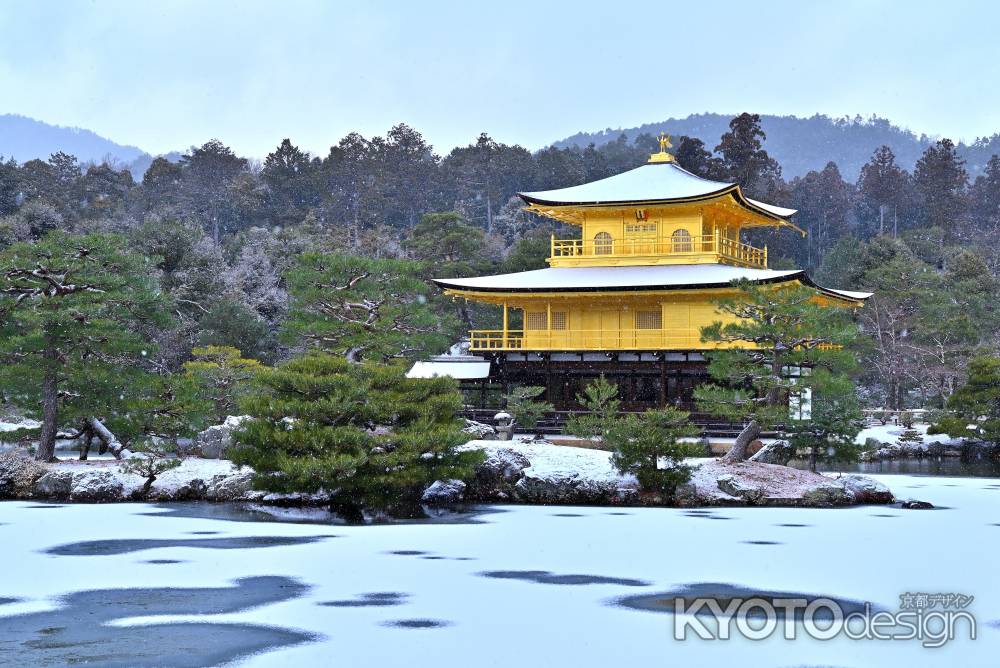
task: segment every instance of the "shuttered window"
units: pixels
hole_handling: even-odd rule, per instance
[[[543,330],[547,329],[547,314],[543,311],[538,312],[528,312],[526,315],[526,329],[531,330]]]
[[[556,330],[563,330],[567,329],[567,312],[559,312],[553,311],[551,314],[551,329]]]
[[[653,330],[662,329],[662,311],[637,311],[635,314],[636,329]]]

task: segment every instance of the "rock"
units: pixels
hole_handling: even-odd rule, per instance
[[[469,483],[466,493],[466,499],[490,500],[496,498],[506,499],[512,495],[514,486],[523,476],[523,471],[531,466],[530,460],[523,454],[509,448],[499,448],[495,450],[487,450],[487,457],[477,468],[474,477]]]
[[[751,456],[748,461],[781,465],[786,465],[795,456],[795,449],[788,441],[780,440],[776,440],[764,446]]]
[[[745,482],[733,474],[723,474],[718,477],[716,482],[719,489],[729,495],[743,499],[750,504],[754,504],[758,502],[764,497],[765,493],[763,489]]]
[[[583,477],[576,473],[550,473],[543,475],[536,475],[529,471],[514,485],[514,495],[519,501],[563,504],[570,503],[602,503],[618,500],[624,493],[617,482],[595,480]]]
[[[462,501],[467,484],[460,480],[454,479],[438,480],[424,491],[421,500],[422,502],[429,505],[447,505],[457,503]]]
[[[197,455],[193,439],[182,437],[176,439],[175,444],[176,452],[178,456],[195,456]]]
[[[207,486],[204,480],[197,478],[193,478],[186,481],[178,487],[171,496],[175,500],[181,501],[186,500],[200,500],[206,498],[207,494]]]
[[[123,493],[123,483],[115,476],[114,472],[107,470],[93,470],[83,472],[73,475],[71,484],[70,497],[71,501],[100,502],[122,501]]]
[[[50,471],[39,478],[34,484],[34,495],[41,498],[46,498],[63,499],[69,497],[71,492],[73,475],[71,471],[55,469]]]
[[[207,499],[215,501],[232,501],[244,499],[251,489],[253,473],[248,471],[240,471],[230,475],[217,475],[212,477],[208,483],[205,495]]]
[[[846,492],[852,496],[855,503],[864,504],[877,504],[892,503],[894,499],[893,495],[887,486],[871,478],[865,476],[852,474],[843,476],[836,481],[844,487]]]
[[[461,432],[468,434],[477,440],[491,440],[496,438],[497,433],[496,429],[489,425],[471,420],[465,419],[465,426]]]
[[[854,503],[854,496],[846,490],[844,485],[838,484],[834,481],[830,481],[818,484],[805,491],[802,495],[803,500],[807,505],[818,506],[832,506],[849,505]]]
[[[29,495],[33,489],[34,483],[47,472],[47,468],[32,458],[24,450],[13,450],[6,452],[0,453],[0,498],[16,498]]]
[[[911,500],[902,501],[901,508],[904,509],[934,509],[934,505],[929,502],[916,500]]]
[[[210,427],[197,434],[192,445],[192,453],[204,458],[215,459],[223,459],[233,444],[232,434],[244,421],[251,418],[247,416],[228,416],[223,424]]]

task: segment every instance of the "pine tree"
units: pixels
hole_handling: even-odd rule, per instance
[[[197,396],[212,406],[214,419],[219,422],[236,413],[239,402],[250,390],[250,383],[263,367],[257,360],[243,358],[239,349],[225,346],[208,346],[192,349],[193,359],[184,364],[185,375],[192,383]]]
[[[937,422],[927,433],[946,433],[954,437],[971,436],[996,445],[1000,445],[1000,357],[987,355],[975,358],[970,362],[967,382],[950,397],[947,406],[951,414]]]
[[[858,182],[859,203],[862,217],[868,224],[868,228],[876,231],[880,236],[892,230],[892,236],[897,236],[899,210],[909,177],[907,173],[898,166],[895,156],[890,147],[881,145],[874,153],[871,159],[862,168]]]
[[[260,390],[242,402],[244,411],[255,419],[244,422],[236,436],[239,445],[232,454],[234,463],[251,465],[257,473],[255,483],[259,488],[277,492],[322,492],[329,495],[330,508],[349,521],[361,521],[363,510],[387,510],[399,514],[415,514],[423,490],[437,479],[468,478],[483,455],[478,452],[459,452],[454,448],[468,440],[455,416],[462,401],[452,378],[407,379],[401,367],[351,363],[343,358],[321,353],[312,353],[272,368],[265,368],[256,376]]]
[[[744,280],[733,282],[740,294],[717,302],[717,309],[729,322],[718,321],[702,329],[702,341],[736,347],[711,351],[708,369],[714,383],[697,387],[694,395],[700,410],[719,417],[747,423],[723,461],[738,463],[748,456],[748,447],[763,429],[784,423],[788,418],[787,394],[807,388],[809,375],[792,375],[791,370],[805,368],[823,368],[832,373],[843,373],[853,365],[853,354],[844,348],[856,340],[857,330],[845,309],[822,304],[814,289],[802,285],[780,286],[756,285]]]
[[[817,461],[856,461],[859,453],[855,438],[863,426],[863,415],[855,384],[850,377],[841,373],[832,373],[827,369],[817,368],[811,370],[802,385],[809,390],[808,415],[789,419],[785,424],[785,434],[794,449],[806,449],[810,454],[810,470],[817,471]]]
[[[551,403],[535,400],[545,392],[545,388],[538,386],[519,386],[514,388],[505,396],[506,408],[513,416],[515,424],[530,431],[536,429],[542,417],[546,414],[555,411],[554,407]]]
[[[42,421],[37,458],[44,461],[53,459],[56,431],[62,424],[74,424],[90,416],[124,417],[129,401],[142,393],[151,380],[145,364],[152,347],[149,334],[167,322],[163,300],[154,281],[151,261],[128,251],[124,238],[104,235],[71,236],[57,231],[34,244],[16,244],[0,252],[0,378],[0,385],[31,414],[39,413]]]
[[[683,464],[683,459],[691,454],[691,447],[683,443],[681,439],[697,436],[699,429],[688,422],[689,413],[669,407],[663,409],[646,411],[643,415],[631,414],[614,422],[604,435],[605,444],[614,451],[611,461],[620,473],[635,475],[642,491],[657,494],[668,499],[674,496],[677,486],[690,479],[690,467]]]
[[[722,163],[728,179],[740,185],[748,195],[756,197],[766,197],[774,188],[781,175],[781,168],[762,146],[766,136],[760,125],[760,115],[744,113],[732,119],[729,125],[730,131],[722,136],[719,144],[714,150],[722,155]]]
[[[458,329],[456,320],[434,309],[430,298],[433,289],[420,277],[422,267],[417,263],[398,260],[375,260],[353,256],[312,253],[304,253],[287,276],[288,287],[293,299],[290,313],[283,333],[290,343],[314,346],[330,352],[341,354],[353,361],[364,359],[383,361],[396,358],[410,358],[446,349]]]
[[[587,384],[582,395],[577,395],[576,399],[584,408],[587,412],[583,415],[572,415],[567,421],[564,432],[585,438],[603,437],[619,418],[620,406],[619,392],[617,385],[606,380],[602,373],[599,377]]]

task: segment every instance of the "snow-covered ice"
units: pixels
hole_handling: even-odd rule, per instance
[[[696,512],[681,509],[518,506],[496,506],[473,522],[352,527],[222,520],[184,516],[193,506],[160,507],[141,504],[79,505],[45,508],[26,502],[0,503],[0,538],[5,546],[0,595],[24,600],[0,606],[2,616],[56,608],[58,595],[81,590],[129,587],[223,587],[237,578],[285,575],[312,587],[305,595],[234,614],[117,619],[116,625],[207,620],[295,629],[321,636],[317,641],[254,655],[239,665],[288,667],[313,665],[506,666],[606,666],[610,665],[773,666],[829,665],[882,668],[897,666],[994,666],[1000,646],[1000,629],[986,624],[1000,620],[1000,584],[992,558],[1000,546],[1000,485],[990,479],[877,476],[896,491],[935,503],[942,510],[908,511],[880,506],[837,509],[727,508]],[[659,592],[698,582],[719,582],[756,588],[819,594],[873,602],[894,610],[903,592],[953,592],[975,595],[972,610],[979,620],[978,640],[958,639],[935,651],[911,641],[785,640],[673,641],[672,615],[609,605],[618,596]],[[187,545],[87,556],[45,554],[52,546],[92,540],[204,540],[247,537],[316,538],[311,542],[239,549],[208,549]],[[586,575],[609,579],[603,584],[564,585],[544,583],[546,579],[482,577],[487,571],[546,571],[555,575]],[[378,605],[319,605],[328,601],[373,601]],[[413,620],[445,622],[440,628],[422,628]],[[642,580],[649,586],[626,586],[625,580]],[[393,627],[401,619],[418,628]]]

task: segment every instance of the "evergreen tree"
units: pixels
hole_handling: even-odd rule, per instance
[[[519,386],[514,388],[504,397],[507,409],[513,416],[515,424],[530,431],[536,430],[539,423],[546,413],[552,413],[555,409],[551,403],[536,400],[545,392],[545,387],[535,386]]]
[[[862,168],[858,182],[859,208],[868,231],[882,235],[891,230],[893,237],[897,236],[899,211],[909,178],[908,174],[897,165],[895,156],[889,146],[881,146],[874,153],[871,159]]]
[[[827,368],[812,369],[802,386],[808,386],[808,415],[793,416],[786,422],[785,431],[790,443],[796,450],[805,449],[810,453],[810,469],[815,472],[819,461],[837,461],[852,462],[857,460],[859,450],[854,441],[864,424],[863,416],[856,386],[851,378],[842,373],[831,373]],[[799,394],[800,405],[805,404],[805,398]]]
[[[329,507],[350,522],[362,521],[362,510],[386,510],[400,515],[417,515],[422,491],[437,479],[468,478],[483,455],[474,451],[460,452],[455,447],[467,441],[455,416],[462,403],[452,378],[407,379],[399,367],[358,364],[327,354],[312,353],[258,373],[259,392],[243,401],[244,410],[255,419],[244,422],[236,434],[238,445],[233,454],[234,463],[250,465],[257,473],[254,484],[262,489],[278,492],[322,492],[329,495]]]
[[[320,202],[319,182],[314,164],[309,154],[294,146],[287,137],[274,151],[266,156],[260,176],[269,189],[271,207],[276,221],[280,223],[293,223],[301,221],[307,208],[318,206]]]
[[[1000,445],[1000,356],[982,356],[973,359],[969,365],[968,381],[951,396],[948,402],[948,408],[952,414],[940,419],[927,433],[946,433],[954,437],[969,436],[989,442],[995,445]]]
[[[808,375],[793,375],[791,370],[824,368],[832,373],[843,373],[853,365],[853,354],[844,348],[854,342],[858,331],[844,309],[821,304],[814,289],[804,286],[760,286],[741,280],[734,283],[740,294],[718,301],[717,311],[727,318],[725,323],[718,321],[702,329],[702,341],[736,347],[711,351],[708,371],[714,383],[695,388],[695,398],[701,410],[716,416],[747,424],[722,461],[735,462],[745,460],[750,443],[757,438],[763,429],[784,423],[788,418],[787,395],[808,386]]]
[[[298,264],[287,276],[289,290],[293,298],[292,307],[284,329],[285,338],[294,343],[304,343],[346,356],[349,360],[411,358],[447,348],[457,328],[454,319],[435,311],[429,301],[430,286],[420,278],[420,266],[416,263],[397,260],[373,260],[353,256],[307,253],[301,256]]]
[[[126,397],[133,397],[146,382],[145,361],[152,346],[148,332],[166,323],[163,301],[153,278],[150,260],[129,252],[124,239],[114,236],[72,236],[56,232],[33,244],[15,244],[0,253],[0,383],[17,403],[32,414],[40,413],[42,424],[37,459],[52,460],[57,429],[86,417],[113,415],[126,407]]]
[[[602,438],[619,418],[621,400],[617,397],[619,393],[617,385],[606,380],[602,373],[599,377],[587,384],[582,395],[577,395],[576,399],[584,408],[587,412],[583,415],[572,415],[567,421],[564,432],[585,438],[597,436]]]
[[[690,467],[683,464],[683,459],[691,454],[691,448],[680,440],[698,435],[698,428],[688,422],[689,413],[668,407],[663,409],[648,411],[641,415],[631,414],[614,422],[604,435],[605,444],[614,452],[611,461],[620,473],[635,475],[642,491],[659,495],[667,499],[672,498],[678,486],[690,479]]]
[[[235,414],[241,398],[249,393],[251,380],[264,368],[257,360],[243,358],[239,349],[223,346],[208,346],[192,349],[193,359],[184,364],[185,375],[192,383],[198,396],[213,407],[213,418],[218,423]]]
[[[811,171],[803,178],[793,180],[790,185],[792,205],[800,210],[796,221],[807,230],[806,244],[807,254],[801,259],[806,267],[813,267],[821,263],[828,250],[836,240],[848,233],[850,224],[851,197],[850,186],[842,179],[836,164],[829,162],[821,172]]]
[[[966,189],[968,178],[964,165],[964,160],[960,159],[952,141],[943,138],[927,149],[916,165],[914,176],[915,187],[922,197],[924,222],[929,226],[944,229],[948,240],[955,239],[964,221],[967,209]]]
[[[720,138],[720,144],[714,148],[722,157],[722,163],[728,179],[740,185],[747,194],[753,197],[765,197],[775,189],[776,182],[780,180],[781,168],[762,146],[766,136],[760,125],[760,115],[744,113],[732,119],[729,125],[730,130]]]

